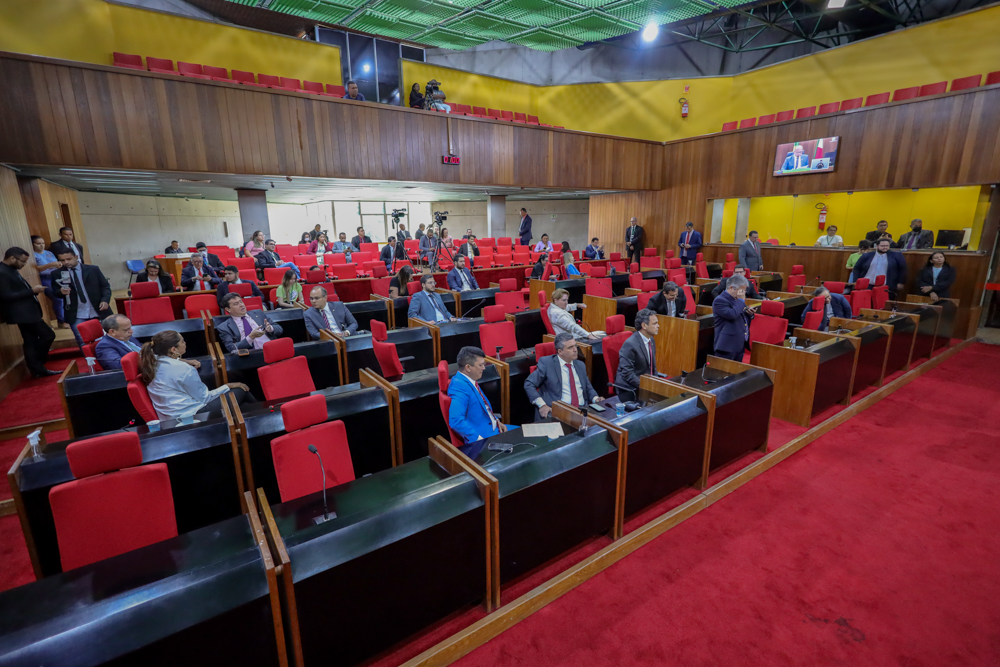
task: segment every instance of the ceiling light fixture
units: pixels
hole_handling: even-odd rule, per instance
[[[843,8],[846,4],[846,0],[828,0],[827,9],[836,9]]]
[[[642,39],[647,42],[655,40],[658,35],[659,31],[658,25],[654,23],[650,23],[642,30]],[[830,0],[831,3],[837,0]]]
[[[364,64],[362,68],[365,73],[366,71],[366,73],[370,71],[370,65],[368,64]]]

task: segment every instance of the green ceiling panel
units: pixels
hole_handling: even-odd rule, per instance
[[[682,0],[623,0],[604,7],[604,11],[611,15],[638,25],[645,25],[649,23],[664,24],[698,16],[707,12],[698,5]]]
[[[535,29],[522,33],[510,38],[506,41],[537,50],[544,51],[553,51],[578,46],[583,43],[577,40],[570,39],[558,34],[542,28],[535,28]]]
[[[427,26],[435,25],[450,18],[462,10],[461,8],[431,0],[385,0],[377,5],[377,11],[382,14]]]
[[[583,42],[598,41],[633,32],[641,28],[641,25],[634,24],[595,10],[590,10],[567,20],[551,25],[548,29],[571,39],[578,40]]]
[[[433,46],[457,50],[464,50],[483,43],[483,39],[474,37],[444,28],[439,27],[432,29],[417,36],[411,37],[415,41]]]
[[[498,3],[488,6],[488,13],[503,18],[534,26],[543,26],[569,18],[579,13],[579,9],[569,4],[555,0],[502,0]]]
[[[385,36],[403,39],[421,30],[424,26],[417,23],[404,20],[370,9],[366,9],[349,23],[348,27],[356,30],[373,33]]]
[[[452,31],[458,32],[473,38],[478,38],[477,43],[497,39],[503,39],[524,31],[528,30],[530,26],[507,19],[503,19],[480,11],[474,11],[463,15],[448,23],[446,27]]]

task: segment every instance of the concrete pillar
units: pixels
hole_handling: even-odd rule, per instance
[[[258,230],[263,232],[265,239],[270,238],[270,229],[265,190],[237,189],[238,201],[241,221],[243,244],[249,241],[253,233]]]
[[[749,232],[748,226],[751,200],[748,198],[740,198],[738,201],[737,216],[734,242],[738,244],[746,240],[747,233]]]
[[[487,204],[487,222],[488,236],[493,238],[506,237],[506,196],[489,196]]]
[[[716,199],[712,201],[712,215],[711,228],[709,232],[709,239],[710,243],[719,243],[723,242],[721,237],[722,233],[723,219],[724,215],[725,199]]]

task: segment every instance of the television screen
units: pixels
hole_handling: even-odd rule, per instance
[[[777,176],[829,172],[834,171],[839,141],[839,136],[781,144],[777,146],[773,168],[773,174]]]

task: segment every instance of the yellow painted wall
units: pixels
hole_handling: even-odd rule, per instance
[[[441,83],[441,89],[446,95],[446,102],[450,104],[458,103],[537,115],[537,86],[469,73],[464,71],[404,60],[402,64],[403,91],[402,100],[408,105],[409,93],[414,83],[419,84],[422,93],[428,80],[435,79]]]
[[[102,0],[1,0],[0,5],[0,50],[4,50],[106,65],[112,64],[113,51],[223,67],[335,84],[342,84],[339,49],[307,41],[130,7],[106,3]]]
[[[730,242],[729,239],[735,238],[738,208],[738,199],[734,198],[725,200],[723,211],[721,238],[723,242]]]
[[[958,229],[974,227],[970,249],[977,249],[988,200],[983,205],[980,186],[948,188],[925,188],[917,190],[896,190],[790,196],[756,197],[751,199],[748,229],[758,231],[762,240],[777,238],[782,245],[793,244],[811,247],[825,231],[818,229],[818,203],[824,204],[828,207],[827,226],[836,225],[846,245],[855,245],[884,218],[889,224],[888,232],[896,239],[909,230],[909,222],[915,218],[923,219],[923,228],[936,232],[941,229]],[[734,237],[734,225],[727,226],[724,214],[722,242],[743,241]],[[726,200],[725,211],[732,205],[734,224],[737,199]]]

